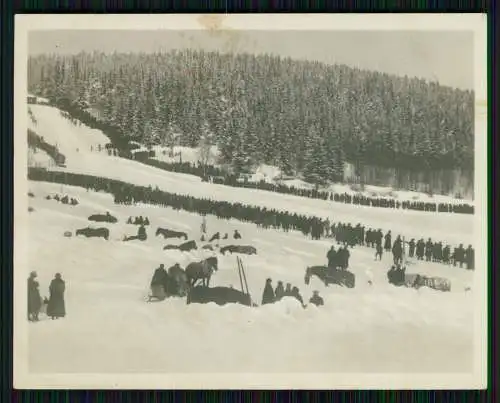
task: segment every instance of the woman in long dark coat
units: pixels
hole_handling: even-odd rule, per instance
[[[38,317],[42,302],[39,290],[39,284],[37,280],[36,282],[37,273],[35,271],[31,272],[31,273],[27,283],[28,287],[28,321],[39,321]]]
[[[47,307],[47,316],[51,317],[51,319],[55,319],[63,317],[66,315],[65,306],[64,296],[65,288],[65,283],[62,279],[60,273],[57,273],[51,283],[49,288],[50,294],[49,301]]]
[[[262,301],[262,305],[272,303],[276,302],[275,301],[275,297],[273,288],[271,283],[272,281],[269,277],[266,281],[266,284],[263,293]]]

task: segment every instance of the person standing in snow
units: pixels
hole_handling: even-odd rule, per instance
[[[317,306],[320,306],[324,305],[324,301],[322,297],[320,296],[318,291],[313,291],[313,295],[308,302]]]
[[[28,321],[38,321],[39,319],[38,317],[42,302],[39,290],[39,284],[37,280],[36,282],[37,274],[35,271],[31,271],[27,284],[28,288]]]
[[[298,288],[299,287],[293,287],[292,290],[292,296],[298,300],[301,304],[304,308],[305,307],[303,299]]]
[[[409,243],[409,257],[412,258],[414,257],[416,244],[414,239],[412,238]]]
[[[60,273],[56,273],[55,277],[52,281],[49,288],[50,295],[47,307],[47,316],[51,317],[51,319],[55,319],[65,317],[66,313],[65,308],[64,294],[65,290],[65,282],[62,278]]]
[[[276,301],[278,301],[282,299],[285,293],[284,287],[282,281],[278,281],[277,288],[276,286],[275,293],[275,297]]]
[[[328,267],[331,268],[336,268],[337,264],[336,260],[337,254],[333,245],[328,252],[327,255]]]
[[[272,285],[272,281],[269,277],[266,281],[265,287],[263,293],[262,301],[262,305],[267,304],[273,303],[275,302],[275,298],[274,291]]]
[[[376,246],[376,247],[375,259],[376,261],[378,256],[380,261],[382,258],[383,252],[383,248],[381,243],[377,243]]]

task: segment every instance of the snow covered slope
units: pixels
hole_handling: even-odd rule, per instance
[[[37,123],[35,131],[50,143],[59,145],[61,152],[67,156],[66,168],[51,168],[51,169],[106,177],[144,186],[152,185],[169,192],[222,201],[252,205],[329,218],[332,222],[359,223],[384,230],[390,230],[408,238],[429,237],[456,245],[460,243],[470,244],[476,237],[472,230],[475,216],[449,213],[431,214],[417,211],[376,208],[338,203],[270,192],[255,189],[235,188],[203,182],[196,176],[169,172],[130,160],[90,151],[90,146],[109,142],[108,138],[100,131],[90,129],[84,125],[74,125],[60,114],[58,109],[46,106],[31,105],[32,111]],[[269,174],[269,169],[263,170]]]
[[[66,302],[68,317],[57,321],[44,320],[29,327],[29,370],[38,373],[66,373],[241,372],[378,372],[464,372],[472,370],[473,346],[473,291],[463,291],[471,286],[473,272],[431,263],[414,263],[407,270],[450,278],[453,292],[443,293],[427,289],[416,290],[389,286],[384,278],[391,258],[386,254],[382,262],[374,262],[372,249],[358,247],[351,251],[351,269],[357,276],[356,288],[325,287],[313,277],[310,286],[304,286],[304,271],[307,265],[324,264],[329,241],[310,241],[298,234],[259,229],[253,225],[207,217],[208,232],[231,232],[237,228],[243,237],[241,243],[257,246],[258,256],[242,256],[252,296],[259,304],[266,278],[288,282],[299,287],[306,301],[316,288],[325,299],[325,307],[303,309],[293,300],[256,308],[238,306],[186,305],[183,299],[171,299],[158,303],[146,303],[144,299],[154,270],[161,262],[168,266],[178,261],[182,266],[201,257],[198,252],[186,253],[161,250],[166,241],[153,237],[157,225],[187,231],[191,239],[199,239],[200,216],[162,208],[114,205],[110,195],[85,191],[79,188],[30,181],[29,188],[36,196],[28,200],[34,211],[29,214],[29,270],[38,270],[42,296],[47,295],[49,282],[60,271],[67,283]],[[89,225],[86,216],[93,213],[108,211],[117,216],[120,223],[106,225],[112,231],[110,240],[64,237],[62,233]],[[219,256],[219,269],[212,284],[239,287],[235,256]],[[152,225],[148,230],[149,239],[145,242],[121,242],[123,235],[135,233],[136,227],[124,223],[130,214],[148,216]],[[72,207],[44,199],[46,194],[63,193],[77,198],[82,204]],[[443,239],[451,232],[449,228],[437,225],[436,236]],[[183,181],[167,177],[172,190],[177,191]],[[158,179],[148,170],[142,172],[149,182]],[[413,225],[399,222],[401,230],[410,232]],[[185,188],[193,192],[200,184],[194,182]],[[111,165],[97,167],[104,173]],[[116,176],[125,165],[110,174]],[[131,175],[132,167],[122,175]]]

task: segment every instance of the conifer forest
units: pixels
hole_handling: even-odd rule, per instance
[[[76,55],[42,55],[29,57],[28,66],[28,91],[44,97],[56,104],[89,111],[113,130],[115,137],[148,145],[170,145],[175,141],[184,146],[217,145],[222,163],[236,172],[244,172],[257,164],[264,163],[280,167],[286,175],[300,176],[313,184],[346,181],[441,193],[473,198],[474,144],[474,93],[415,78],[401,77],[339,65],[330,65],[313,61],[299,61],[272,55],[235,54],[189,50],[180,50],[161,53],[80,53]]]

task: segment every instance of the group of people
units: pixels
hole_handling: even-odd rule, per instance
[[[137,216],[132,219],[132,217],[129,217],[127,221],[127,224],[140,225],[149,226],[150,224],[148,217],[138,216],[137,218]]]
[[[350,253],[348,249],[347,244],[343,244],[345,245],[337,250],[336,251],[334,246],[331,247],[327,253],[327,257],[328,267],[336,269],[339,268],[343,270],[347,270],[349,266]]]
[[[282,281],[278,281],[277,285],[274,290],[272,284],[272,279],[268,278],[265,285],[262,298],[262,305],[274,303],[279,301],[285,297],[293,297],[299,301],[304,308],[305,306],[304,301],[301,295],[298,287],[294,286],[292,287],[291,283],[287,283],[285,288]],[[314,291],[309,303],[319,306],[324,305],[324,301],[322,297],[320,297],[318,291]]]
[[[36,271],[31,271],[27,284],[28,288],[28,320],[34,322],[39,321],[39,314],[43,305],[46,305],[46,315],[52,319],[64,318],[66,314],[64,297],[65,289],[65,283],[60,273],[56,273],[55,277],[51,282],[49,288],[49,298],[42,299],[39,288],[39,284]]]
[[[182,210],[203,215],[210,214],[214,215],[218,218],[226,220],[234,218],[244,222],[251,222],[262,228],[280,229],[286,232],[293,230],[299,231],[314,239],[333,237],[339,242],[346,243],[350,246],[359,245],[367,245],[375,248],[383,242],[392,248],[392,241],[388,242],[381,229],[373,229],[360,224],[354,226],[349,223],[340,223],[332,224],[329,219],[310,216],[263,207],[253,206],[240,203],[233,203],[205,198],[196,198],[191,196],[175,194],[163,191],[158,188],[139,186],[115,180],[65,172],[43,171],[32,167],[29,171],[29,178],[33,180],[46,180],[78,186],[82,186],[97,191],[103,190],[113,194],[115,203],[122,204],[145,203],[162,206],[169,206],[177,210]],[[458,254],[453,261],[463,265],[466,261],[465,252],[462,260],[460,247],[457,248]],[[474,255],[472,247],[466,255],[471,259]],[[435,261],[445,263],[443,259]],[[433,244],[441,242],[434,240]],[[473,263],[468,266],[473,268]]]
[[[237,175],[231,175],[227,174],[215,166],[198,163],[197,165],[186,162],[163,162],[159,163],[155,160],[148,159],[142,162],[170,172],[176,172],[194,175],[201,177],[203,181],[234,187],[252,188],[262,190],[271,191],[284,194],[288,194],[315,199],[328,200],[340,203],[385,208],[412,210],[427,212],[436,212],[466,214],[474,214],[474,206],[467,203],[441,203],[417,201],[399,201],[393,198],[381,197],[372,197],[359,194],[340,193],[328,191],[323,191],[315,189],[307,189],[291,186],[281,183],[268,183],[264,181],[255,182],[249,181],[239,181]]]

